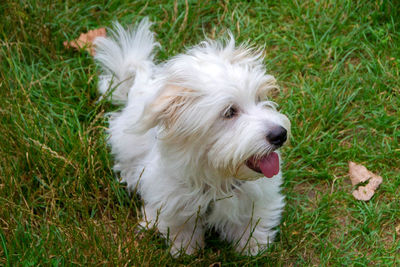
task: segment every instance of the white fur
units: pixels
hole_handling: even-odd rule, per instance
[[[153,63],[153,49],[158,45],[149,29],[151,24],[144,19],[135,30],[125,30],[117,23],[111,38],[97,38],[96,58],[103,70],[99,84],[99,91],[104,94],[111,90],[112,101],[125,104],[122,111],[113,113],[110,120],[109,140],[116,163],[115,168],[131,191],[136,189],[144,201],[142,226],[154,226],[171,241],[171,253],[176,255],[181,249],[189,254],[204,246],[204,231],[208,228],[215,228],[222,238],[232,242],[238,252],[255,255],[266,248],[274,239],[284,205],[284,198],[279,191],[282,180],[281,172],[270,179],[248,168],[245,163],[253,155],[264,155],[274,150],[273,146],[267,142],[266,135],[271,127],[279,125],[290,131],[290,122],[284,115],[276,111],[276,104],[265,99],[268,91],[278,87],[273,76],[266,75],[262,60],[263,51],[243,46],[236,47],[232,36],[224,42],[207,40],[158,66]],[[232,104],[238,109],[238,115],[229,119],[223,117],[224,113]]]

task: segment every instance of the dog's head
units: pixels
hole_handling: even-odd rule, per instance
[[[175,150],[184,151],[184,157],[204,168],[212,168],[224,176],[247,180],[257,179],[264,176],[271,177],[277,174],[279,170],[279,156],[275,151],[286,143],[290,130],[290,122],[287,117],[276,110],[277,104],[266,99],[269,93],[278,88],[274,77],[266,74],[262,59],[262,51],[242,46],[236,47],[232,37],[224,44],[208,40],[191,49],[187,53],[175,57],[163,65],[155,82],[160,84],[160,89],[157,94],[145,108],[140,123],[142,129],[149,129],[157,126],[160,138],[164,144]]]

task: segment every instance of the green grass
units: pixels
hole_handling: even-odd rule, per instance
[[[0,6],[0,265],[136,265],[208,265],[219,262],[223,265],[275,266],[286,265],[400,265],[400,236],[394,228],[400,225],[400,9],[397,1],[347,1],[343,0],[321,1],[197,1],[124,1],[18,1],[4,0]],[[282,90],[276,101],[293,122],[291,145],[285,149],[285,182],[283,191],[288,200],[277,241],[265,254],[255,257],[245,257],[235,254],[229,244],[219,241],[214,233],[208,233],[206,249],[197,256],[172,259],[164,242],[154,231],[139,233],[135,230],[141,202],[136,196],[130,197],[116,180],[104,132],[107,126],[103,114],[116,108],[105,102],[97,103],[98,95],[96,90],[97,70],[91,56],[86,53],[67,50],[62,45],[63,41],[75,38],[82,32],[101,26],[110,26],[115,19],[126,25],[134,23],[146,15],[155,23],[153,28],[162,47],[156,59],[161,61],[202,40],[204,36],[219,37],[229,28],[241,42],[247,40],[266,47],[265,61],[270,73],[278,78]],[[381,175],[384,181],[370,202],[361,202],[352,198],[347,166],[349,160],[363,164],[372,171]]]

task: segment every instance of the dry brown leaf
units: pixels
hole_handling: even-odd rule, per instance
[[[370,200],[374,194],[374,191],[370,190],[366,187],[364,186],[360,186],[358,189],[353,191],[353,195],[357,200],[361,200],[366,201]]]
[[[396,225],[396,229],[395,227],[397,235],[400,236],[400,223],[397,227]]]
[[[383,180],[381,176],[377,176],[377,175],[374,177],[372,177],[367,185],[370,189],[375,190],[377,189],[382,182],[382,180]]]
[[[376,190],[382,182],[382,177],[370,172],[367,168],[362,165],[357,164],[353,162],[349,162],[349,175],[353,186],[358,184],[369,180],[368,184],[364,186],[360,186],[352,193],[355,198],[359,200],[367,201],[371,199],[374,194]]]
[[[70,47],[77,49],[77,50],[84,49],[89,52],[89,54],[93,56],[95,54],[94,45],[93,46],[94,40],[98,37],[105,37],[106,35],[106,29],[105,28],[101,28],[97,29],[91,30],[86,33],[82,33],[79,37],[79,38],[69,42],[68,41],[64,41],[63,45],[67,48],[72,48]]]
[[[372,172],[368,171],[368,170],[365,166],[361,165],[355,163],[350,161],[349,164],[349,175],[353,186],[358,184],[359,183],[364,182],[371,178],[371,177],[375,176]]]

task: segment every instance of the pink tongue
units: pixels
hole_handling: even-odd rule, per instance
[[[271,178],[279,172],[279,157],[277,153],[273,152],[268,155],[260,159],[259,163],[259,167],[262,172],[266,177]]]

